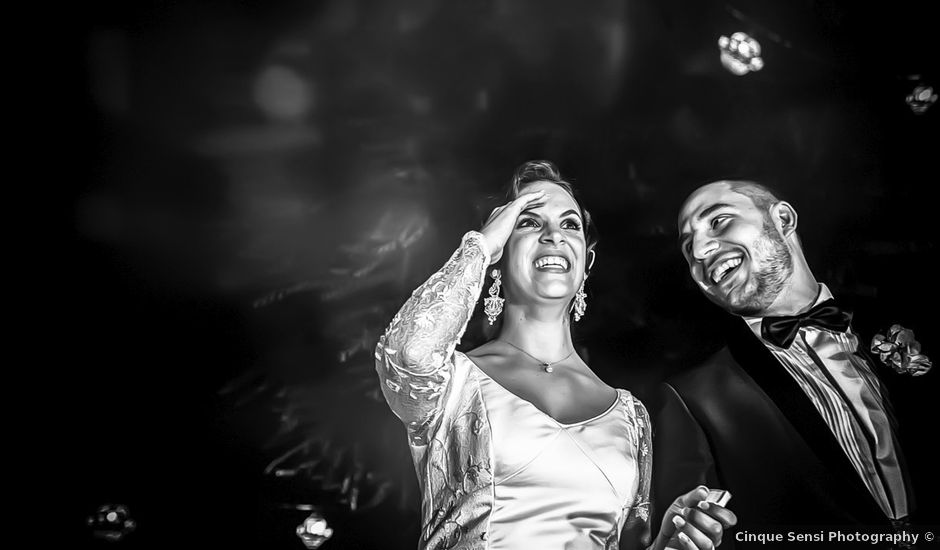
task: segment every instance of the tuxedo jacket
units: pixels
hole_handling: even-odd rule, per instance
[[[845,526],[890,527],[890,523],[863,483],[823,418],[788,372],[740,318],[729,326],[728,345],[699,366],[662,383],[660,394],[651,400],[654,432],[654,525],[659,525],[665,506],[698,484],[730,490],[733,496],[729,506],[739,518],[737,530],[757,531],[766,526]],[[900,447],[897,451],[906,477],[909,510],[917,506],[904,453],[906,443],[895,408],[890,403],[892,384],[902,378],[861,351],[879,378]],[[723,537],[724,541],[735,538],[731,531]],[[868,340],[859,335],[860,347]]]

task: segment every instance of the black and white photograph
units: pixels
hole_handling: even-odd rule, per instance
[[[544,550],[940,549],[940,468],[937,457],[940,333],[937,315],[940,47],[928,3],[834,0],[595,0],[389,0],[153,0],[99,1],[67,7],[56,52],[68,148],[45,161],[65,186],[66,267],[57,268],[62,297],[38,347],[51,388],[55,483],[40,497],[54,527],[29,543],[98,549]]]

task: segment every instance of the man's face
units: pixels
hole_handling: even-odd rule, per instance
[[[739,315],[761,316],[788,283],[793,272],[792,254],[768,214],[759,209],[748,196],[735,192],[727,182],[718,182],[702,187],[691,195],[681,209],[678,220],[679,243],[693,279],[710,300],[729,312]]]

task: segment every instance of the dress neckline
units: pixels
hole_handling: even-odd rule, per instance
[[[503,391],[536,410],[542,415],[563,428],[569,428],[584,425],[600,419],[612,412],[620,402],[623,389],[615,388],[615,396],[612,403],[603,411],[589,418],[571,423],[565,423],[560,421],[541,409],[532,402],[521,397],[504,386],[490,376],[473,361],[470,357],[465,355],[474,368],[476,370]]]

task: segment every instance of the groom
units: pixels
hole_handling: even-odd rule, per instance
[[[888,398],[883,364],[878,365],[851,326],[852,314],[840,308],[830,289],[815,279],[804,256],[797,230],[797,211],[765,187],[750,181],[718,181],[696,189],[685,201],[678,218],[681,248],[694,281],[711,301],[736,316],[727,346],[697,368],[683,373],[666,383],[655,413],[654,491],[659,502],[669,502],[686,487],[701,483],[730,490],[739,520],[739,533],[732,537],[736,547],[747,547],[745,533],[773,529],[849,526],[891,532],[904,528],[914,510],[914,496],[893,407]],[[922,496],[935,501],[940,494]],[[901,376],[887,371],[897,381]],[[937,523],[936,516],[924,520]]]

